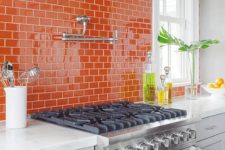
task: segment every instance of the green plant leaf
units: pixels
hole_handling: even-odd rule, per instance
[[[170,41],[166,38],[162,36],[158,36],[158,42],[159,40],[161,44],[168,44],[169,42]]]
[[[209,47],[209,46],[213,44],[217,44],[220,42],[217,40],[210,40],[212,39],[206,40],[202,40],[195,42],[193,42],[189,45],[187,44],[182,40],[172,35],[166,30],[162,27],[161,26],[160,32],[158,36],[158,41],[160,45],[160,47],[167,45],[174,45],[178,46],[178,50],[182,52],[188,52],[195,51],[201,49],[205,49]]]
[[[185,47],[180,47],[179,50],[183,52],[188,50],[187,49],[186,47]]]
[[[202,45],[201,48],[204,49],[208,48],[210,46],[208,45]]]

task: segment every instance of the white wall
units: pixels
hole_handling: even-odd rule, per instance
[[[225,78],[225,0],[200,0],[200,39],[216,39],[220,40],[221,43],[215,46],[213,46],[205,50],[201,50],[200,55],[200,80],[204,83],[210,82],[214,82],[215,79],[220,76]]]

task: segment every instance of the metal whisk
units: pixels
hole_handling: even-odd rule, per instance
[[[14,76],[13,67],[12,63],[11,63],[7,61],[5,62],[4,63],[2,67],[2,73],[1,71],[2,80],[1,80],[4,86],[7,87],[7,86],[14,87],[15,85],[15,80]]]
[[[20,85],[24,85],[24,83],[27,87],[27,84],[37,80],[38,77],[40,73],[40,68],[36,67],[34,67],[29,70],[22,73],[19,78],[18,81],[20,84]]]

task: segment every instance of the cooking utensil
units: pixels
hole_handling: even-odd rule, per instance
[[[8,87],[7,86],[3,78],[1,72],[0,75],[0,79],[4,87]]]
[[[8,79],[7,66],[8,62],[4,62],[2,66],[2,68],[1,75],[3,80],[7,87],[9,85],[7,83],[9,82],[5,82],[5,80],[8,81]]]
[[[26,86],[29,82],[30,83],[37,80],[38,77],[40,73],[40,68],[36,67],[34,67],[29,70],[22,73],[19,78],[18,81],[20,84],[21,85],[25,84]]]
[[[12,63],[11,63],[7,61],[5,62],[4,63],[2,67],[2,76],[4,80],[8,81],[10,87],[14,87],[15,83],[14,84],[15,80],[13,71],[13,67]]]

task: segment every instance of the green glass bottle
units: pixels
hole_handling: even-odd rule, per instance
[[[146,57],[146,61],[144,69],[143,78],[143,99],[145,103],[153,103],[151,104],[155,103],[156,85],[155,78],[155,74],[152,70],[151,52],[148,52]]]

